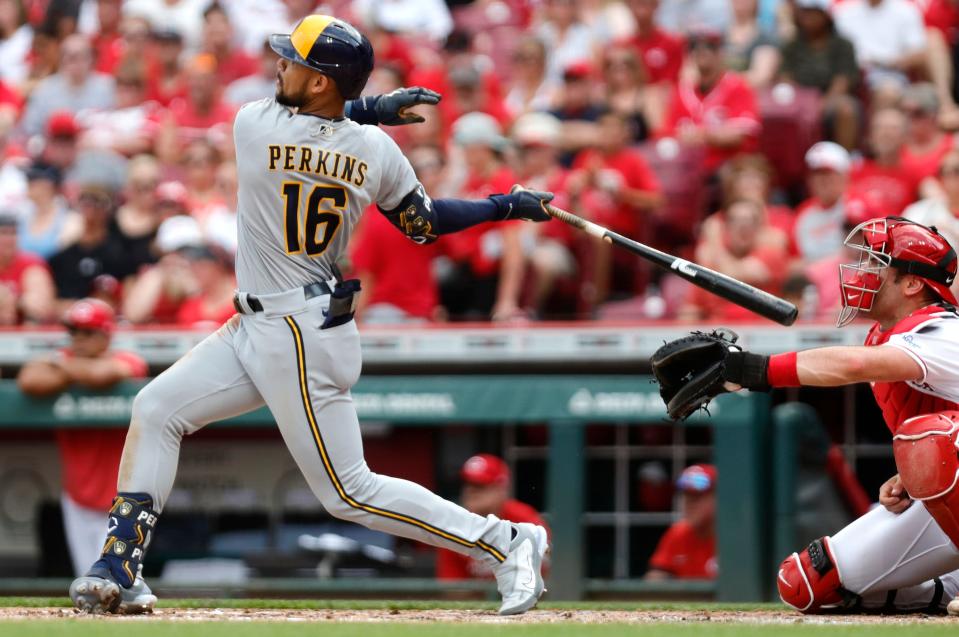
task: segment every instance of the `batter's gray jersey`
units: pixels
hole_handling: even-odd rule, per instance
[[[270,294],[333,278],[331,266],[344,252],[360,215],[372,202],[390,210],[419,185],[411,165],[392,139],[376,126],[363,126],[346,119],[333,120],[294,113],[270,98],[244,105],[235,117],[234,130],[238,177],[238,245],[236,267],[238,288],[245,293]]]

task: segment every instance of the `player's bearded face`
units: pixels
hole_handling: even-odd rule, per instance
[[[306,70],[281,58],[277,66],[277,74],[275,98],[278,103],[285,106],[296,108],[302,107],[307,102],[307,90],[309,75]]]

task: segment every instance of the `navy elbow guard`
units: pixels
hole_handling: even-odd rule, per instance
[[[438,235],[435,229],[436,223],[436,215],[432,203],[422,186],[418,186],[401,200],[398,206],[388,211],[380,208],[380,212],[396,227],[410,239],[419,244],[427,244],[436,241]]]

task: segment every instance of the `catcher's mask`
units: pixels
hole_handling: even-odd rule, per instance
[[[937,230],[899,217],[887,217],[868,220],[854,227],[844,241],[844,245],[858,253],[858,263],[840,265],[840,279],[842,307],[836,325],[842,327],[852,321],[860,311],[867,312],[872,310],[877,295],[883,284],[882,271],[890,266],[902,273],[916,275],[943,300],[952,305],[958,304],[956,298],[949,288],[955,278],[957,270],[956,252]]]

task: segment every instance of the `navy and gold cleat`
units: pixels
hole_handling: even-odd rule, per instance
[[[113,613],[124,614],[137,614],[152,613],[157,601],[156,597],[138,571],[132,587],[123,587],[111,578],[109,572],[98,562],[87,574],[74,580],[70,587],[69,593],[75,609],[80,613],[95,614]]]

